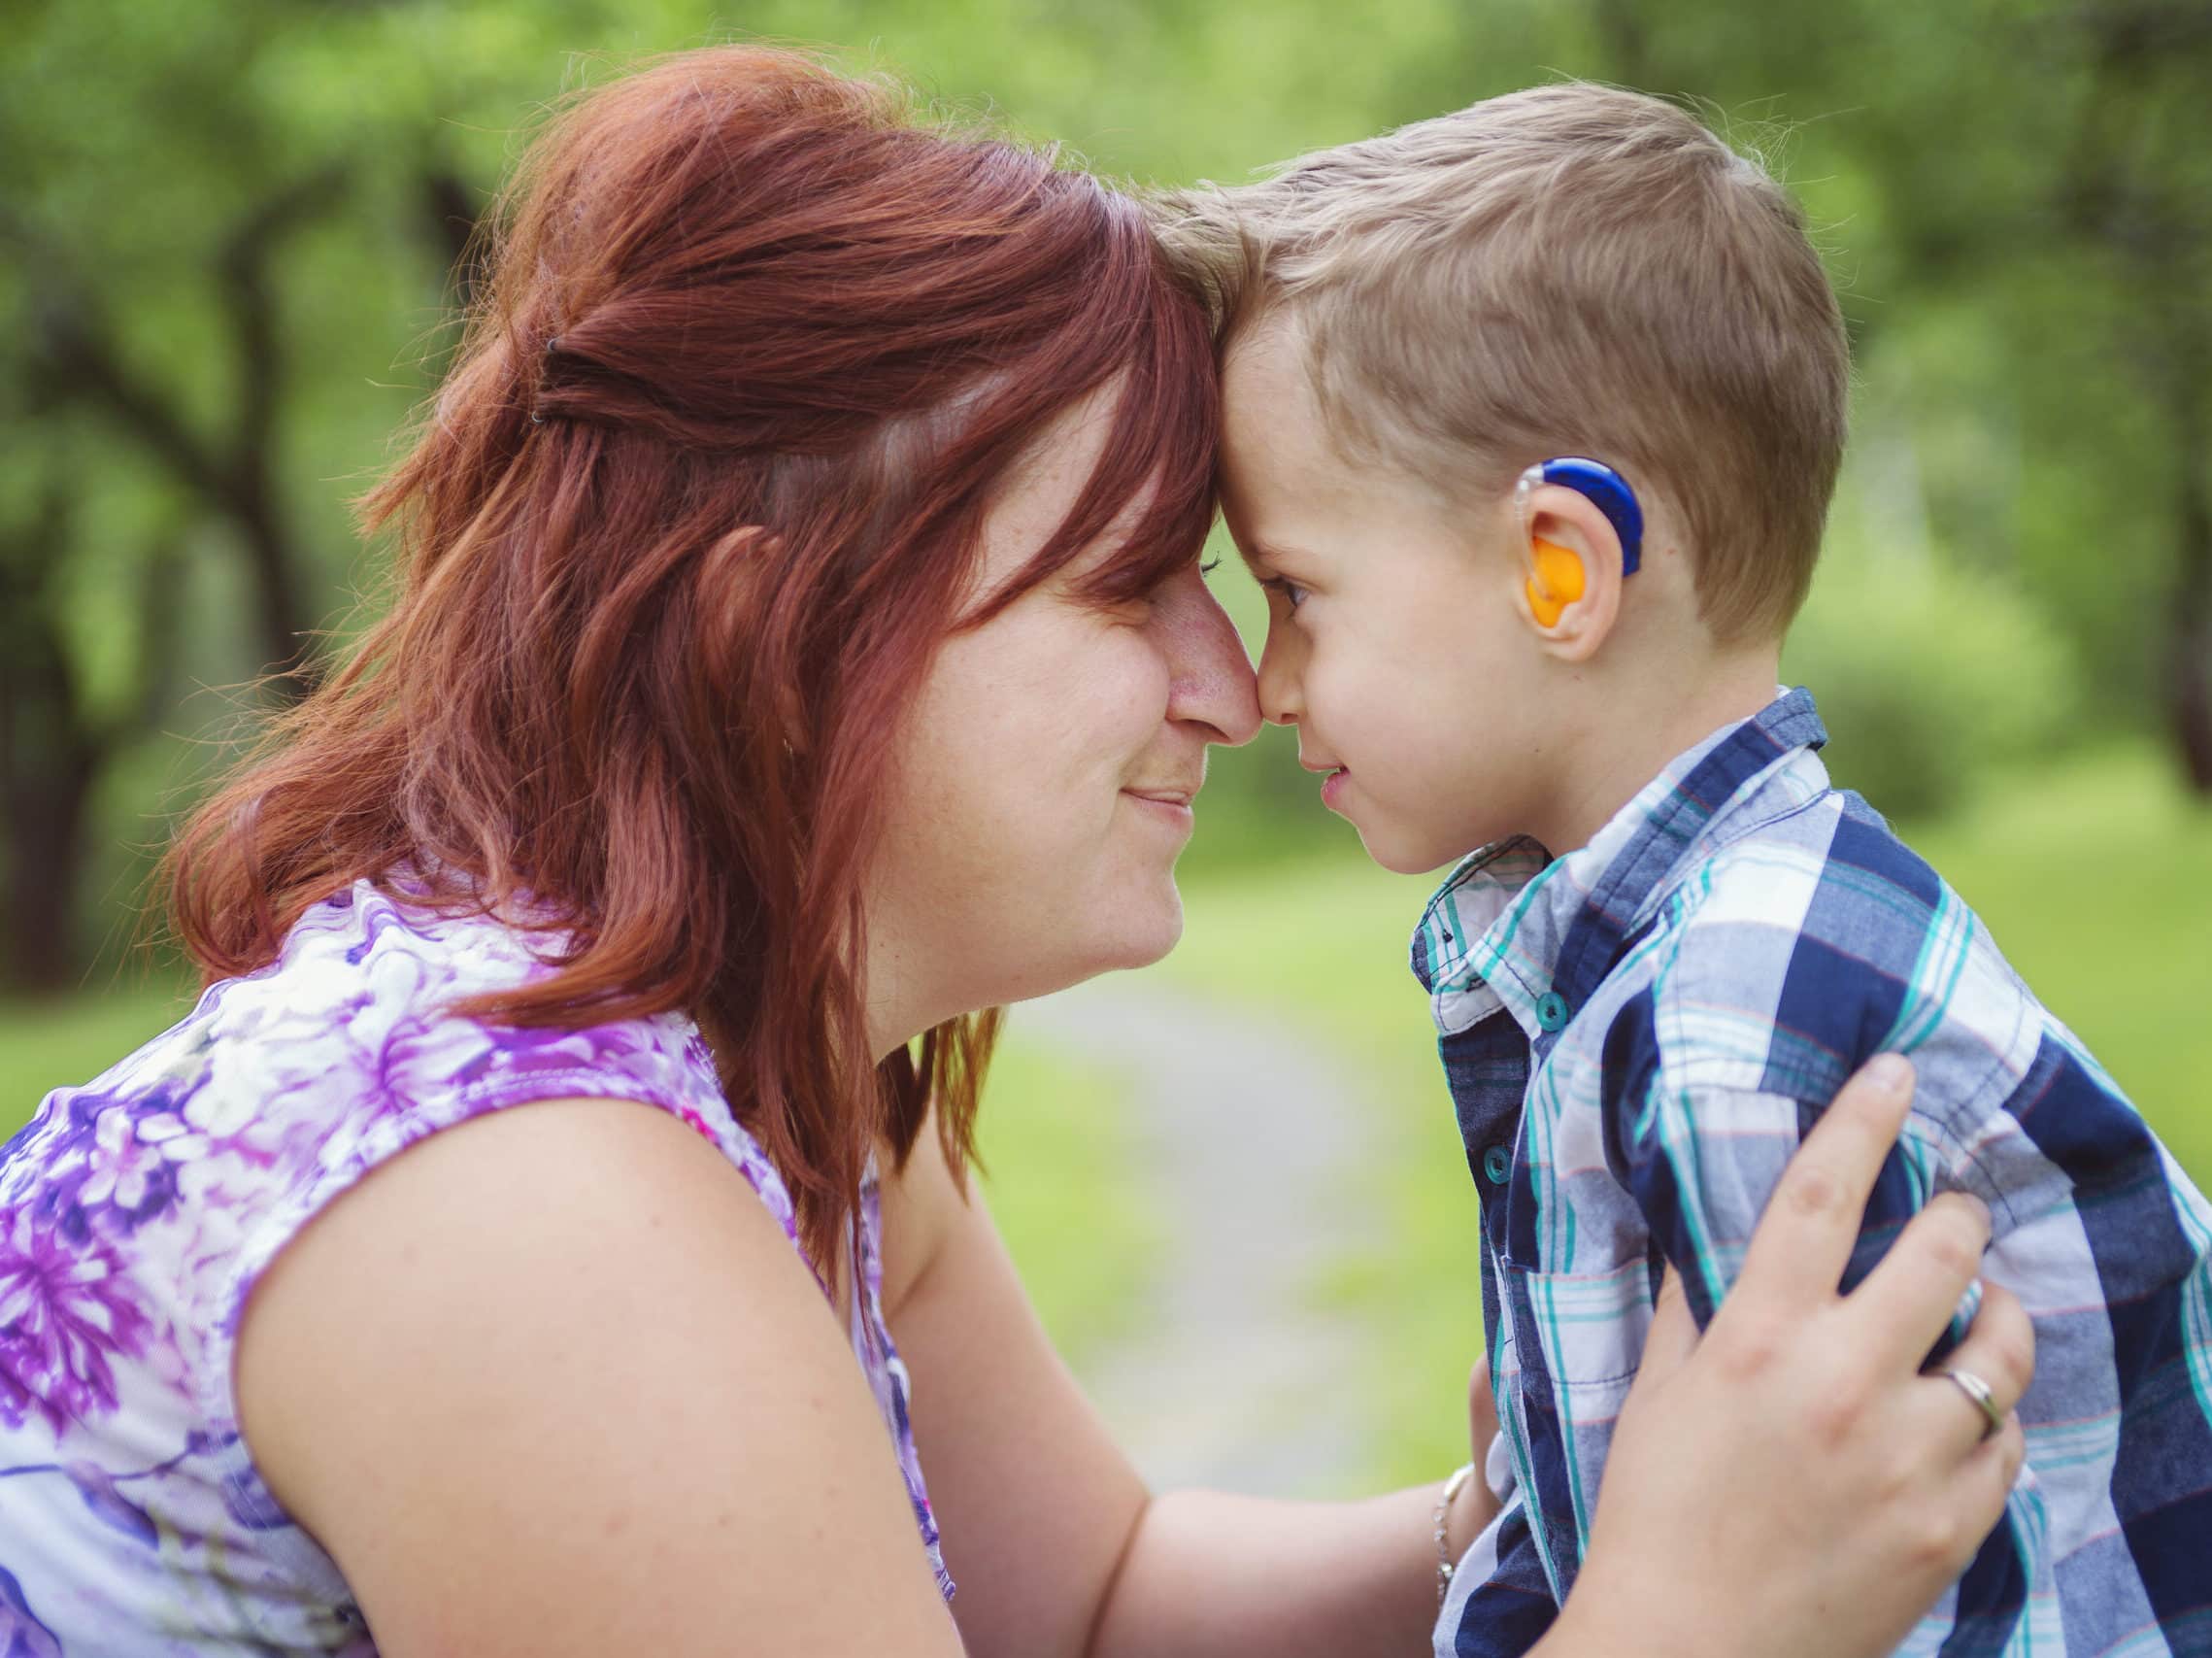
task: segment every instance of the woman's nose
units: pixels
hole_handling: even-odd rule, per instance
[[[1261,724],[1254,669],[1232,623],[1194,566],[1170,579],[1156,595],[1156,618],[1166,638],[1171,673],[1168,719],[1207,725],[1215,734],[1207,739],[1238,747],[1255,737]]]

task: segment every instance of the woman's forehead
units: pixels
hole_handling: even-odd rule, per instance
[[[1123,383],[1119,378],[1089,392],[1059,412],[1013,461],[995,497],[990,516],[992,523],[1028,541],[1031,552],[1043,544],[1068,516],[1098,468],[1117,423]]]
[[[981,576],[990,589],[1018,575],[1065,524],[1107,461],[1107,448],[1121,424],[1125,385],[1119,376],[1059,412],[1011,467],[987,518]],[[1157,504],[1164,482],[1157,468],[1117,503],[1104,526],[1062,569],[1079,578],[1112,564]]]

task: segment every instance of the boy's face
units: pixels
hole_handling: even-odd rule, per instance
[[[1293,328],[1264,323],[1233,349],[1224,366],[1223,503],[1229,529],[1269,598],[1269,628],[1258,673],[1261,709],[1269,720],[1298,727],[1302,764],[1326,773],[1323,800],[1351,821],[1377,863],[1405,874],[1437,869],[1482,844],[1531,829],[1559,755],[1541,707],[1547,664],[1517,599],[1525,575],[1510,493],[1476,509],[1454,505],[1433,484],[1342,457],[1323,423]]]

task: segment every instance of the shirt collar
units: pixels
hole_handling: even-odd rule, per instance
[[[1782,693],[1758,715],[1718,730],[1674,760],[1582,848],[1557,859],[1526,835],[1487,846],[1464,859],[1430,900],[1413,936],[1411,958],[1441,1032],[1461,1032],[1503,1007],[1533,1039],[1562,1027],[1613,966],[1624,943],[1652,918],[1683,865],[1827,790],[1827,771],[1812,752],[1827,740],[1810,694],[1802,689]]]

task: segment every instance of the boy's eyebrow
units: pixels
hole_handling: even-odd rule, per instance
[[[1260,542],[1256,538],[1249,544],[1240,540],[1235,543],[1248,568],[1258,569],[1278,566],[1287,558],[1293,561],[1311,557],[1299,549],[1281,544],[1271,545]]]

